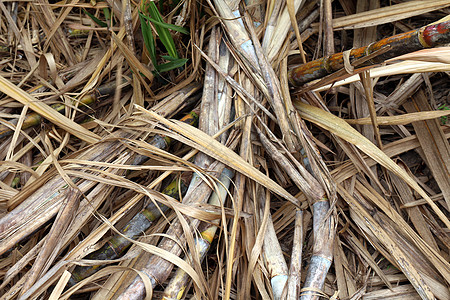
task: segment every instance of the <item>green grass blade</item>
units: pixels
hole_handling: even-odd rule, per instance
[[[86,15],[87,15],[97,24],[102,27],[106,27],[108,26],[107,23],[104,22],[100,20],[96,17],[87,11],[88,10],[83,9]]]
[[[178,56],[173,38],[169,30],[173,30],[185,34],[189,34],[189,31],[182,27],[171,24],[168,24],[164,22],[161,15],[154,2],[149,2],[141,7],[142,9],[139,14],[144,42],[149,52],[152,61],[158,73],[172,70],[182,66],[187,62],[187,59],[181,58]],[[168,54],[160,57],[170,62],[159,65],[157,64],[156,55],[155,43],[152,32],[150,21],[156,31]]]
[[[153,23],[154,26],[158,34],[161,41],[164,45],[169,55],[175,58],[179,58],[176,50],[175,44],[171,35],[168,29],[162,26],[155,23]],[[153,21],[151,19],[155,20],[159,23],[164,23],[164,22],[154,2],[150,2],[148,6],[148,11],[150,15],[150,17],[145,16],[149,21]]]
[[[103,8],[103,11],[105,18],[107,21],[111,20],[111,14],[108,8]]]
[[[164,23],[166,22],[161,22],[153,18],[149,18],[150,21],[155,25],[160,26],[163,28],[172,30],[185,34],[189,34],[189,32],[186,28],[172,24]]]
[[[161,72],[166,72],[170,70],[175,69],[179,67],[182,67],[188,60],[189,59],[181,58],[179,59],[177,59],[164,64],[158,65],[158,71]]]
[[[147,23],[145,15],[143,15],[140,11],[139,13],[139,17],[141,24],[141,29],[144,41],[144,43],[149,53],[150,58],[153,64],[157,69],[156,51],[155,47],[155,43],[150,24]]]
[[[166,55],[162,55],[161,58],[162,58],[169,61],[174,61],[179,59],[177,58],[175,58],[171,56]]]

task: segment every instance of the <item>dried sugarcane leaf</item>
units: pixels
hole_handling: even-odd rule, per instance
[[[412,61],[404,61],[380,67],[376,67],[369,70],[371,78],[375,78],[379,77],[396,75],[401,74],[417,73],[436,72],[446,72],[450,71],[450,64],[438,62]],[[338,81],[330,85],[326,85],[313,90],[316,91],[325,91],[329,89],[333,86],[335,87],[359,81],[359,75],[354,75],[342,80]]]
[[[0,75],[0,90],[9,96],[25,105],[28,105],[31,109],[50,121],[54,124],[59,126],[68,132],[89,143],[94,143],[100,140],[99,136],[64,116],[60,114],[46,104],[38,100],[13,84],[4,77]]]
[[[444,137],[444,135],[438,120],[434,119],[423,122],[414,122],[413,126],[420,143],[426,159],[426,163],[430,168],[438,185],[442,192],[448,207],[450,207],[450,148],[448,142]],[[431,110],[428,100],[423,90],[419,90],[417,94],[412,97],[412,101],[404,104],[404,106],[408,112]]]
[[[0,299],[16,299],[27,289],[22,299],[44,299],[89,297],[97,300],[135,298],[120,296],[122,283],[137,276],[133,269],[145,268],[150,257],[154,263],[163,260],[120,237],[131,249],[115,248],[117,258],[99,261],[90,255],[118,241],[111,226],[122,229],[139,215],[140,208],[162,203],[164,216],[145,231],[141,241],[167,251],[162,240],[178,241],[179,254],[197,273],[200,283],[183,284],[165,298],[208,299],[323,299],[425,299],[428,288],[437,299],[450,299],[448,288],[450,277],[448,229],[427,203],[405,180],[382,167],[379,162],[329,131],[301,119],[292,102],[302,99],[339,117],[367,137],[375,136],[366,129],[378,124],[382,145],[380,149],[414,179],[447,217],[448,213],[445,153],[450,135],[449,114],[448,47],[436,48],[450,40],[449,1],[289,0],[257,0],[155,1],[151,18],[140,24],[139,12],[149,1],[0,1],[0,75],[33,97],[33,101],[70,108],[62,114],[96,135],[99,142],[87,143],[55,123],[44,121],[35,111],[0,91],[0,230]],[[189,137],[160,123],[135,108],[135,103],[168,119],[192,109],[209,96],[209,107],[198,114],[208,125],[228,127],[219,134],[205,131],[262,173],[258,180],[271,179],[294,197],[304,213],[304,221],[296,219],[297,205],[280,197],[245,174],[236,172],[229,197],[219,207],[190,202],[208,198],[200,192],[186,204],[160,194],[159,190],[183,171],[207,181],[205,190],[214,188],[218,170],[200,168],[191,161],[204,147],[223,152],[207,139]],[[299,164],[308,170],[331,197],[334,224],[323,236],[316,229],[326,213],[310,203],[289,174]],[[74,219],[55,247],[49,247],[49,229],[64,225],[54,218],[65,198],[66,182],[60,177],[63,172],[84,192]],[[177,279],[182,268],[172,273],[173,263],[150,265],[152,275],[140,273],[147,284],[140,285],[141,298],[162,298],[166,279]],[[290,67],[303,62],[307,75],[312,66],[305,59],[330,70],[326,78],[293,88]],[[275,246],[280,259],[295,264],[289,288],[280,293],[272,280],[278,277],[270,247]],[[194,248],[196,236],[209,226],[214,227],[220,219],[219,233],[203,263]],[[422,112],[425,106],[418,102],[411,115],[404,112],[419,89],[425,92],[433,111]],[[72,287],[80,265],[95,271],[103,263],[121,265],[104,269]],[[258,127],[292,166],[272,157],[258,137]],[[175,57],[187,57],[186,64],[162,74],[152,73],[152,64],[171,62],[164,67],[180,66],[185,60],[173,61]],[[34,269],[42,269],[42,256],[53,262],[28,290]],[[333,49],[351,49],[345,63],[339,60],[343,53],[336,53],[334,58],[319,60]],[[335,263],[327,274],[315,263],[321,254]],[[421,46],[432,48],[387,60],[393,54],[406,53]],[[377,113],[364,111],[364,91]],[[324,274],[323,279],[306,280],[310,269]],[[371,53],[372,46],[387,42],[391,45]],[[362,86],[358,73],[371,73]],[[151,141],[158,136],[158,145],[171,145],[162,151]],[[224,114],[215,114],[216,105],[224,108]],[[108,94],[101,91],[104,85],[113,86]],[[335,183],[349,195],[334,190]],[[300,44],[304,47],[304,59],[299,54]],[[189,30],[180,34],[178,25]],[[166,231],[175,223],[177,231]],[[261,40],[263,53],[257,49]],[[289,252],[303,250],[302,255]],[[191,82],[191,89],[182,89]]]
[[[200,276],[190,264],[182,259],[177,255],[174,254],[169,251],[160,248],[156,246],[134,240],[127,237],[118,231],[119,230],[114,229],[116,233],[127,239],[134,244],[138,246],[147,252],[157,256],[162,257],[166,260],[169,261],[185,271],[199,287],[203,287],[202,280]],[[147,292],[147,298],[149,295]],[[140,277],[144,280],[145,278]],[[151,300],[151,293],[150,298]],[[149,285],[152,286],[152,284]]]
[[[175,121],[170,121],[151,111],[145,110],[144,108],[136,106],[138,110],[147,114],[151,117],[159,121],[173,130],[193,141],[195,143],[189,143],[194,147],[208,155],[216,159],[265,186],[277,194],[297,205],[299,205],[297,199],[290,194],[284,189],[271,179],[249,164],[233,151],[203,132],[191,126]],[[188,142],[188,140],[183,140],[183,142]]]
[[[134,73],[140,80],[144,85],[148,85],[148,83],[145,83],[139,74],[143,74],[150,82],[152,81],[154,77],[152,73],[144,66],[142,64],[131,51],[120,39],[116,34],[112,33],[111,34],[113,35],[111,35],[114,41],[117,46],[122,52],[124,56],[127,60]]]
[[[422,264],[423,266],[432,264],[444,279],[448,282],[450,282],[450,264],[442,257],[440,253],[433,250],[433,248],[426,244],[401,216],[396,212],[386,200],[386,199],[379,194],[371,187],[363,184],[357,180],[355,186],[360,194],[368,198],[382,210],[392,221],[396,226],[396,235],[400,235],[404,239],[403,237],[407,237],[414,242],[414,246],[409,247],[408,252],[411,252],[411,248],[418,249],[425,254],[422,256],[426,258],[427,262]],[[436,276],[438,275],[433,271]]]
[[[351,29],[368,27],[382,24],[389,23],[414,16],[420,15],[428,12],[440,9],[445,7],[450,6],[449,2],[445,0],[423,0],[419,1],[410,1],[403,3],[388,6],[342,17],[333,19],[333,29]]]
[[[430,288],[425,283],[423,278],[415,268],[414,265],[409,258],[408,254],[403,252],[398,246],[396,241],[387,234],[383,228],[382,224],[378,224],[372,217],[356,199],[350,195],[344,187],[338,184],[338,192],[350,206],[353,211],[360,216],[361,220],[366,220],[364,225],[366,229],[376,235],[390,253],[396,260],[402,270],[409,279],[412,284],[423,299],[433,299],[435,298]],[[363,224],[357,224],[361,226]]]
[[[49,300],[55,300],[60,299],[61,294],[63,293],[65,286],[70,278],[71,274],[71,273],[66,270],[61,277],[54,289],[49,297]]]
[[[319,108],[303,103],[297,101],[294,105],[298,109],[301,117],[335,134],[341,138],[354,145],[377,162],[404,180],[411,187],[421,195],[433,209],[433,210],[449,229],[450,227],[450,222],[435,203],[430,198],[420,186],[402,169],[396,164],[382,151],[343,120]]]
[[[450,63],[449,54],[450,56],[450,47],[438,47],[440,48],[425,49],[406,54],[397,57],[386,61],[387,62],[398,60],[410,60],[415,61],[434,62],[438,62],[448,64]]]
[[[289,10],[293,8],[293,14],[295,14],[303,4],[305,0],[287,0],[289,1],[293,1],[292,6],[290,5],[285,6],[283,10],[279,13],[276,19],[276,24],[273,30],[272,38],[268,44],[266,51],[269,62],[272,63],[277,54],[278,55],[290,28],[289,23],[290,25],[291,21],[289,14]]]
[[[63,235],[71,224],[75,218],[74,213],[78,210],[80,192],[73,188],[69,188],[67,191],[68,195],[63,204],[56,218],[54,225],[50,231],[44,244],[40,250],[38,255],[31,269],[28,273],[27,279],[22,288],[22,291],[27,291],[34,283],[38,277],[47,271],[50,265],[61,247],[61,240]]]
[[[378,125],[404,125],[412,123],[412,122],[430,120],[439,118],[450,114],[450,110],[438,110],[436,111],[427,111],[408,113],[399,115],[391,116],[377,116],[377,121]],[[371,120],[368,116],[367,118],[353,119],[344,119],[348,124],[352,124],[367,125],[371,124]]]
[[[431,247],[436,251],[440,251],[433,236],[430,230],[427,225],[423,215],[418,207],[412,207],[406,210],[411,221],[414,225],[414,227],[418,233],[427,243]],[[396,176],[392,174],[391,178],[400,197],[400,201],[404,203],[410,203],[414,201],[413,193],[407,184],[405,183]],[[401,162],[398,164],[402,166]],[[406,168],[406,166],[403,167]]]

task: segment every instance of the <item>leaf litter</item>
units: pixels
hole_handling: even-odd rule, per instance
[[[2,1],[0,5],[0,299],[412,299],[450,299],[449,229],[450,181],[448,46],[450,40],[449,1],[319,0],[256,1],[218,0],[194,1]]]

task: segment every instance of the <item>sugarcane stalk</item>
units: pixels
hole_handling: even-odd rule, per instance
[[[90,93],[84,96],[78,101],[81,106],[88,106],[92,104],[97,101],[100,97],[112,94],[115,90],[115,82],[111,82],[103,85],[95,89]],[[35,112],[26,115],[25,119],[21,128],[21,130],[24,130],[40,124],[42,120],[42,116]],[[14,132],[14,130],[6,126],[1,125],[0,128],[0,139],[12,135]],[[62,114],[64,113],[66,105],[62,103],[55,103],[57,104],[50,105],[50,107]],[[11,125],[17,125],[19,119],[15,119],[10,121]]]
[[[30,270],[27,274],[27,278],[21,290],[22,293],[27,290],[33,285],[37,278],[44,274],[50,266],[49,264],[55,259],[56,255],[62,247],[61,239],[75,217],[74,211],[77,211],[79,204],[79,199],[81,196],[80,191],[70,188],[66,191],[68,195],[61,206],[60,210],[52,227],[39,253]]]
[[[297,208],[295,216],[295,224],[292,250],[291,261],[289,271],[289,276],[287,286],[287,295],[286,299],[298,299],[300,293],[301,271],[302,254],[303,238],[303,211]]]
[[[288,278],[288,268],[285,260],[283,254],[280,244],[275,231],[273,223],[272,218],[269,213],[268,220],[266,230],[264,238],[263,247],[264,260],[267,267],[269,273],[273,296],[275,300],[279,300],[282,299],[283,291],[286,285]]]
[[[272,63],[279,52],[288,33],[291,27],[291,22],[289,15],[289,9],[293,9],[295,14],[296,14],[305,1],[303,0],[287,0],[293,2],[291,8],[287,5],[281,10],[272,14],[264,38],[263,43],[263,47],[267,55],[267,58],[270,63]],[[284,1],[278,1],[282,3]],[[297,24],[292,24],[294,26]]]
[[[173,263],[159,256],[153,255],[140,270],[148,276],[153,287],[165,281],[168,277],[173,267]],[[173,223],[166,233],[167,236],[170,236],[174,238],[163,238],[161,242],[158,244],[158,248],[169,252],[175,255],[179,256],[183,250],[179,245],[184,245],[186,242],[183,231],[182,224],[178,220]],[[186,195],[183,200],[183,204],[194,203],[202,203],[206,202],[211,192],[211,188],[199,177],[194,175]],[[131,300],[132,299],[143,299],[145,288],[143,280],[138,275],[128,284],[123,292],[119,295],[117,299]],[[221,172],[224,166],[220,164],[216,164],[208,171],[215,172]],[[199,220],[193,219],[189,225],[193,229],[197,228],[199,224]],[[193,249],[195,245],[192,245],[191,249]]]
[[[79,210],[77,212],[78,216],[78,222],[84,224],[103,201],[111,192],[114,187],[103,184],[96,184],[96,180],[92,181],[88,179],[80,183],[83,184],[90,183],[92,187],[96,186],[86,197],[90,200],[82,201],[86,203],[81,205]],[[68,241],[72,240],[74,236],[78,234],[78,228],[71,228],[69,232],[64,237],[64,242],[66,246]],[[38,282],[23,295],[23,299],[28,299],[29,295],[33,294],[39,286],[42,286],[42,281]],[[113,162],[113,163],[122,164],[130,161],[129,157],[126,153],[125,158],[122,154],[122,158]],[[46,276],[50,273],[60,270],[62,265],[55,265],[55,267],[44,275]],[[20,288],[21,285],[19,281],[11,290],[12,292],[17,292]],[[79,259],[84,256],[80,253],[76,254],[76,252],[72,254],[72,259]],[[139,194],[130,201],[136,203],[141,198],[142,194]],[[53,281],[44,281],[48,287]],[[33,258],[31,254],[27,259],[28,262]],[[94,146],[93,150],[99,150],[98,147]],[[155,182],[150,188],[154,187],[157,184]],[[9,279],[16,275],[10,274]],[[192,115],[186,118],[188,119],[192,119]],[[21,270],[19,269],[15,271],[16,274]],[[22,264],[22,268],[27,264]],[[88,206],[86,202],[90,202]],[[169,113],[169,110],[164,112]],[[117,171],[113,169],[112,172]],[[85,252],[86,248],[82,251]],[[101,195],[98,195],[100,191]],[[5,281],[4,283],[1,285],[5,285]],[[77,185],[81,187],[83,186]]]
[[[200,112],[199,129],[212,136],[219,131],[219,115],[216,90],[217,82],[215,69],[209,64],[206,65],[205,77]],[[150,280],[152,287],[162,283],[168,278],[173,267],[173,263],[157,255],[152,255],[140,271],[147,275]],[[177,256],[181,255],[182,247],[186,242],[182,224],[180,220],[176,220],[167,231],[166,235],[174,238],[163,238],[158,245],[159,249],[167,251]],[[183,200],[184,204],[197,204],[205,203],[208,199],[212,191],[208,183],[204,182],[196,173],[194,175],[187,193]],[[118,299],[143,299],[145,292],[145,288],[143,280],[138,276],[128,283],[123,291],[118,297]],[[221,163],[217,163],[210,157],[203,153],[197,154],[194,164],[214,174],[220,174],[225,166]],[[213,62],[218,62],[218,56],[219,34],[216,33],[216,27],[212,28],[208,49],[209,54]],[[201,222],[197,219],[191,219],[189,223],[190,230],[195,230]],[[195,249],[195,245],[187,239],[190,249]],[[195,261],[199,260],[194,251]]]
[[[381,49],[389,45],[390,49],[386,52],[381,54],[363,65],[364,66],[383,62],[388,59],[408,53],[424,49],[438,46],[446,44],[450,42],[450,21],[446,21],[440,23],[422,27],[418,29],[392,36],[366,46],[350,50],[349,63],[353,60],[361,58]],[[306,83],[316,79],[319,79],[327,75],[344,68],[344,54],[341,52],[319,59],[315,60],[293,68],[288,71],[288,75],[290,84],[295,87],[299,87]]]
[[[145,196],[140,193],[132,197],[127,204],[122,207],[109,218],[108,222],[104,223],[90,233],[90,234],[86,239],[81,242],[64,257],[61,262],[57,264],[50,270],[27,292],[28,296],[37,294],[38,289],[42,290],[53,284],[55,277],[60,275],[67,267],[67,262],[72,261],[76,261],[83,258],[92,246],[95,243],[102,237],[109,227],[113,225],[126,214],[126,212]],[[162,180],[172,173],[172,171],[166,171],[160,175],[157,179],[147,186],[147,189],[151,190],[157,186]],[[191,151],[182,158],[186,161],[195,155],[196,151]],[[67,234],[73,238],[68,238],[67,240],[71,241],[76,234],[78,234],[78,230],[76,227],[72,232],[72,234]],[[76,286],[68,290],[65,294],[72,294],[77,289]],[[80,215],[91,215],[95,209],[95,208],[87,212],[81,212]],[[159,193],[156,193],[156,198],[165,201],[167,200],[163,197],[158,196]],[[16,285],[21,285],[20,280],[11,290],[17,289]],[[136,185],[135,188],[141,189],[139,185]],[[110,265],[109,269],[114,268]],[[104,194],[109,195],[109,192]],[[89,205],[90,208],[93,205]],[[104,299],[101,296],[100,299]],[[103,271],[102,269],[99,273]]]
[[[231,88],[223,77],[219,75],[218,82],[218,90],[217,94],[219,115],[219,127],[222,128],[229,124],[230,118],[232,111],[232,104],[233,100],[231,96]],[[219,50],[219,66],[221,66],[223,70],[228,70],[232,64],[231,55],[227,48],[226,43],[220,43]],[[228,134],[224,133],[221,137],[221,141],[224,142],[227,140]]]
[[[230,38],[237,48],[245,54],[245,58],[247,59],[257,68],[259,67],[258,62],[253,44],[246,30],[242,21],[242,17],[238,8],[239,4],[239,1],[233,0],[228,1],[222,0],[213,0],[214,4],[214,8],[216,9],[218,14],[223,18],[223,23],[227,30],[230,34]]]
[[[357,179],[356,184],[357,198],[352,195],[342,186],[338,186],[340,195],[349,205],[352,218],[361,230],[365,232],[369,241],[395,266],[405,274],[422,299],[448,299],[448,290],[446,287],[440,290],[447,294],[441,298],[439,290],[435,284],[431,285],[427,278],[438,278],[439,276],[433,268],[428,268],[430,261],[426,255],[421,255],[423,252],[411,244],[403,242],[406,236],[410,236],[406,239],[413,237],[405,232],[409,231],[414,232],[408,225],[402,226],[405,221],[400,217],[394,223],[392,217],[388,217],[382,212],[378,211],[371,203],[365,199],[367,190],[371,191],[370,199],[383,198],[378,194],[365,183],[361,183]],[[441,265],[445,270],[441,274],[443,279],[448,279],[448,267]],[[430,271],[435,274],[430,277],[426,274]],[[393,210],[389,208],[388,214]],[[446,259],[444,264],[449,264]],[[417,239],[421,239],[416,233]],[[416,266],[425,266],[421,268]]]
[[[332,240],[334,237],[332,216],[326,216],[329,215],[330,206],[328,198],[324,197],[313,204],[313,234],[314,238],[313,247],[313,253],[311,257],[304,285],[301,291],[301,295],[300,300],[319,299],[321,295],[318,291],[322,290],[325,280],[327,274],[332,262],[333,254],[332,252],[333,248]]]
[[[237,173],[235,177],[235,188],[233,196],[235,200],[233,207],[234,213],[234,217],[229,229],[230,241],[227,251],[225,282],[224,283],[225,287],[223,293],[224,294],[223,299],[230,299],[232,283],[233,273],[235,273],[238,266],[241,248],[238,246],[238,242],[241,232],[241,225],[239,219],[239,215],[243,210],[244,202],[244,194],[246,191],[246,178],[243,174]],[[242,125],[242,137],[240,143],[239,155],[246,161],[251,161],[250,157],[252,152],[250,149],[252,148],[252,132],[251,127],[253,126],[252,117],[246,117]],[[236,119],[246,114],[251,108],[243,106],[243,99],[237,96],[234,105],[236,109]],[[246,291],[241,289],[243,297],[247,295]],[[243,284],[239,281],[238,281],[238,289]],[[242,110],[238,108],[242,106]]]
[[[122,256],[131,244],[130,239],[135,239],[149,228],[161,215],[163,213],[168,210],[167,206],[161,204],[157,206],[155,203],[151,202],[147,207],[132,218],[121,230],[122,235],[115,235],[98,250],[85,257],[85,259],[92,260],[112,260]],[[185,195],[187,188],[187,181],[189,176],[181,176],[180,181],[178,178],[173,180],[162,192],[164,194],[178,200],[180,195]],[[78,282],[100,270],[101,265],[95,265],[91,266],[77,266],[72,273],[72,277],[69,281],[69,286],[73,286]]]
[[[286,107],[286,100],[282,96],[280,83],[275,73],[262,49],[249,17],[247,14],[246,19],[254,46],[255,52],[257,56],[265,86],[267,86],[267,92],[266,96],[274,110],[277,117],[277,121],[283,134],[283,139],[285,142],[289,151],[294,152],[299,148],[298,141],[296,141],[291,133],[292,125],[288,117]]]
[[[267,54],[269,46],[269,45],[272,40],[272,39],[280,12],[283,6],[283,1],[273,1],[275,2],[271,2],[271,6],[267,8],[270,15],[270,17],[266,18],[266,22],[267,22],[263,40],[262,43],[262,47]]]
[[[62,192],[67,186],[62,177],[56,176],[47,183],[38,189],[29,197],[28,197],[8,214],[0,219],[0,255],[12,247],[18,242],[51,219],[57,212],[64,196]],[[80,158],[95,161],[108,161],[108,158],[121,144],[117,142],[107,142],[86,150]],[[171,139],[155,135],[149,143],[161,149],[165,149],[171,144]],[[82,192],[87,191],[96,185],[96,182],[88,181],[84,181],[77,184]],[[181,119],[181,120],[193,125],[197,122],[197,113],[191,112]],[[31,218],[39,208],[41,212],[39,218]],[[142,161],[142,159],[134,160],[136,161]],[[74,179],[75,183],[79,179]]]
[[[178,268],[174,275],[166,287],[163,294],[163,300],[181,299],[185,293],[190,280],[189,276],[182,268]],[[200,236],[196,238],[196,250],[200,259],[200,263],[205,258],[207,253],[214,238],[220,220],[215,220],[207,225],[205,229],[201,231]],[[212,193],[208,202],[212,205],[219,206],[224,203],[231,180],[234,174],[232,170],[225,168],[219,178],[220,184],[218,184],[218,189]],[[188,256],[188,260],[192,259]]]
[[[277,149],[261,131],[257,129],[262,144],[273,160],[282,165],[286,173],[306,196],[313,210],[313,234],[314,238],[313,247],[313,253],[307,273],[304,286],[301,295],[301,300],[317,299],[318,296],[317,291],[323,288],[326,275],[331,265],[334,234],[334,224],[332,216],[329,213],[330,205],[325,191],[316,178],[310,173],[300,164],[294,161],[295,166],[281,153]]]
[[[76,186],[81,192],[85,194],[85,199],[80,201],[79,209],[76,211],[78,223],[84,224],[85,220],[89,219],[92,214],[103,202],[113,187],[101,183],[95,185],[95,183],[88,181],[86,181]],[[1,285],[0,289],[8,285],[11,280],[36,257],[36,255],[42,251],[43,243],[49,238],[46,236],[20,259],[13,267],[9,269],[5,276]],[[59,238],[59,241],[62,245],[60,249],[64,249],[73,238],[78,235],[79,227],[70,226],[67,230],[63,237]],[[124,163],[127,157],[123,157],[111,162],[118,164]],[[118,169],[106,169],[105,172],[117,173]],[[16,283],[13,288],[10,289],[13,291],[19,289],[23,289],[21,284],[18,288]],[[91,182],[86,189],[85,187],[85,182]],[[41,212],[36,212],[34,215],[40,216]],[[29,225],[23,227],[28,230]],[[43,211],[48,211],[44,207]],[[59,251],[54,252],[58,253]]]

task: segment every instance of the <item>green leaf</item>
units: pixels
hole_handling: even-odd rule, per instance
[[[160,73],[169,71],[183,66],[188,60],[189,59],[181,58],[170,62],[163,64],[157,66],[156,68]]]
[[[168,29],[160,25],[159,24],[164,22],[154,2],[149,2],[148,9],[148,10],[150,17],[146,16],[144,17],[152,23],[152,19],[157,21],[159,23],[158,24],[153,23],[154,26],[158,34],[161,41],[164,45],[169,55],[173,57],[178,58],[178,55],[176,49],[175,44],[171,35]]]
[[[169,30],[173,30],[185,34],[189,34],[189,31],[182,27],[165,23],[162,18],[154,2],[149,2],[141,6],[142,10],[139,14],[144,42],[149,52],[152,61],[157,73],[166,72],[184,65],[188,60],[178,56],[173,38]],[[161,56],[161,57],[170,62],[159,65],[157,64],[155,44],[150,23],[152,24],[165,48],[169,55]]]
[[[161,22],[153,18],[149,18],[150,21],[154,24],[162,27],[168,29],[172,30],[185,34],[189,34],[189,32],[186,28],[172,24]]]
[[[141,29],[144,41],[144,43],[149,53],[150,58],[152,62],[156,69],[157,64],[156,55],[155,43],[151,27],[146,21],[146,17],[140,12],[139,11],[139,16],[141,24]]]
[[[162,58],[169,61],[174,61],[179,59],[180,58],[175,58],[171,56],[163,55],[160,57]]]
[[[87,15],[97,24],[102,27],[108,27],[107,23],[104,22],[100,20],[96,17],[84,9],[83,9],[86,15]]]
[[[103,12],[106,20],[111,20],[111,16],[110,12],[108,8],[103,8]]]

